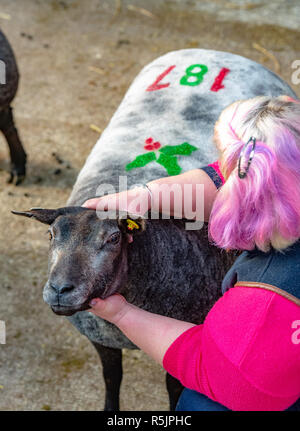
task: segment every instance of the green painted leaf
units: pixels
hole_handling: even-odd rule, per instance
[[[161,164],[166,170],[168,174],[168,175],[172,176],[173,175],[178,175],[181,171],[181,167],[178,165],[177,158],[175,157],[163,154],[160,154],[159,158],[157,159],[157,163]]]
[[[142,167],[146,165],[152,161],[156,160],[156,157],[154,152],[153,151],[145,154],[139,155],[131,162],[125,166],[126,171],[130,170],[134,168]]]
[[[197,150],[198,148],[189,144],[188,142],[181,143],[183,144],[173,146],[167,145],[159,149],[159,153],[160,152],[166,155],[190,155],[192,152]]]

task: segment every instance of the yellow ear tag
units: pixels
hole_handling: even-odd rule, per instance
[[[140,229],[140,226],[134,221],[130,219],[125,220],[127,221],[127,226],[128,230]]]

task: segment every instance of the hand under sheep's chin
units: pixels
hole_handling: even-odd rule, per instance
[[[79,305],[75,306],[52,305],[50,305],[51,308],[54,313],[58,315],[70,316],[80,311],[89,311],[91,308],[90,303],[93,299],[98,298],[102,299],[103,300],[111,296],[110,289],[106,289],[103,293],[102,295],[98,295],[90,297],[90,298],[83,303]]]
[[[124,297],[121,294],[118,293],[111,295],[104,300],[99,298],[95,298],[91,300],[89,304],[91,308],[89,311],[101,318],[102,318],[118,326],[120,319],[124,316],[126,312],[134,306],[128,303]]]

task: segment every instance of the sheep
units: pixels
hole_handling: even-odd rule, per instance
[[[26,155],[14,123],[13,112],[11,105],[11,103],[15,96],[17,91],[19,79],[19,74],[14,54],[10,45],[4,34],[0,30],[0,129],[7,141],[9,147],[11,160],[10,175],[8,182],[13,183],[16,176],[16,185],[19,185],[25,177],[26,171]]]
[[[123,294],[128,301],[148,311],[198,324],[202,323],[209,310],[221,294],[221,281],[237,255],[219,250],[208,242],[207,223],[200,229],[186,229],[186,220],[157,218],[136,219],[139,228],[130,233],[134,241],[129,241],[127,221],[119,215],[114,219],[104,218],[102,214],[80,206],[89,198],[99,194],[99,185],[105,183],[117,190],[119,178],[127,174],[128,187],[160,177],[175,174],[203,166],[216,160],[218,155],[212,141],[213,127],[221,111],[232,102],[262,94],[276,96],[283,94],[296,97],[288,85],[272,72],[251,60],[229,53],[198,49],[190,49],[171,52],[155,60],[144,68],[131,85],[118,109],[92,151],[78,177],[66,207],[55,209],[35,209],[16,213],[50,225],[50,244],[48,278],[43,295],[45,301],[57,315],[66,315],[70,322],[93,343],[101,358],[106,389],[105,410],[119,410],[119,393],[122,376],[122,348],[137,348],[114,325],[86,311],[92,298],[99,296],[104,298],[116,292]],[[166,378],[171,410],[175,408],[182,386],[177,380],[167,374]]]

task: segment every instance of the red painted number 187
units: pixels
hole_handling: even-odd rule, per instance
[[[186,69],[185,74],[180,80],[180,85],[195,86],[199,85],[203,80],[204,75],[208,72],[208,67],[203,64],[193,64]],[[171,82],[165,83],[160,83],[177,65],[173,65],[168,67],[165,71],[158,76],[155,80],[145,91],[155,91],[160,90],[169,86]],[[230,71],[230,69],[223,67],[215,78],[215,79],[210,89],[211,91],[216,92],[224,88],[223,82],[226,76]]]

